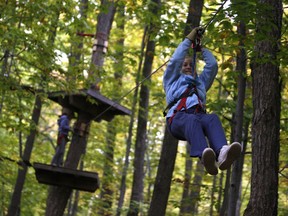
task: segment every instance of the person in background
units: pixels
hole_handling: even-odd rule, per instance
[[[73,112],[69,109],[67,108],[63,108],[62,110],[62,114],[59,118],[57,122],[58,124],[58,128],[57,145],[55,154],[53,157],[51,164],[54,166],[63,166],[63,159],[66,145],[69,140],[68,138],[68,134],[70,130],[70,121],[74,116]]]
[[[166,102],[168,105],[165,110],[167,110],[166,120],[169,132],[176,138],[180,140],[186,140],[190,145],[190,157],[199,157],[207,172],[212,175],[218,175],[218,169],[225,170],[229,168],[232,164],[240,155],[243,147],[237,141],[228,146],[224,131],[218,116],[214,113],[208,114],[205,109],[206,95],[214,80],[218,71],[218,67],[216,59],[208,49],[202,48],[198,43],[197,51],[202,52],[203,59],[205,63],[202,73],[199,76],[196,72],[195,62],[196,56],[192,57],[187,55],[190,48],[201,36],[202,28],[198,27],[193,29],[177,47],[168,64],[163,77],[163,84],[166,96]],[[207,142],[206,137],[208,138],[209,146]]]

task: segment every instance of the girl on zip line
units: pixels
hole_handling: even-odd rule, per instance
[[[168,105],[165,110],[167,110],[166,120],[169,131],[174,137],[180,140],[186,140],[190,145],[190,156],[200,158],[202,163],[209,174],[214,175],[218,175],[218,169],[225,170],[229,168],[232,164],[240,155],[243,147],[237,142],[227,145],[227,141],[224,132],[223,128],[218,116],[214,113],[208,114],[205,109],[206,93],[211,86],[217,74],[218,66],[215,58],[210,51],[205,48],[201,48],[200,44],[194,45],[194,57],[187,56],[188,51],[192,44],[199,42],[203,31],[202,27],[196,27],[187,35],[183,42],[180,43],[171,58],[164,73],[163,82],[164,88],[166,95],[166,101]],[[195,66],[196,60],[196,51],[201,52],[205,63],[204,69],[201,74],[197,75]],[[209,146],[206,140],[206,136],[209,142]]]

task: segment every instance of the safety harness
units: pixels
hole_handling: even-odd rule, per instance
[[[180,101],[175,110],[174,111],[173,115],[169,118],[169,124],[171,124],[173,119],[177,112],[181,111],[183,108],[185,112],[187,109],[186,102],[188,97],[190,97],[194,94],[196,94],[198,100],[198,104],[194,106],[196,106],[195,113],[199,113],[200,111],[205,112],[206,112],[203,104],[200,99],[196,86],[194,84],[190,84],[186,89],[180,96],[180,97],[175,99],[175,100],[168,104],[164,111],[163,112],[164,118],[167,114],[167,111],[171,108],[180,100]]]

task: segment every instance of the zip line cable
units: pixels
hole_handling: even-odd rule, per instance
[[[143,84],[143,82],[144,82],[157,72],[170,61],[170,59],[165,62],[149,75],[139,82],[136,86],[131,89],[126,93],[118,99],[113,104],[108,107],[103,111],[91,120],[97,119],[107,112],[109,110],[116,105],[124,98],[137,88]],[[217,10],[213,16],[209,21],[210,22],[206,23],[203,27],[203,29],[200,33],[202,36],[204,33],[204,32],[208,26],[212,23],[216,16],[224,6],[228,0],[225,0]]]
[[[204,32],[208,26],[212,23],[216,16],[222,9],[228,0],[225,0],[217,10],[213,16],[209,21],[210,22],[206,23],[207,24],[203,26],[203,34]]]
[[[148,79],[153,75],[156,73],[170,61],[170,59],[165,62],[149,75],[139,82],[136,86],[131,89],[125,94],[118,99],[111,105],[95,117],[92,119],[96,119],[100,117],[110,109],[114,106],[118,104],[119,100],[120,101],[128,95],[137,88],[141,85]]]

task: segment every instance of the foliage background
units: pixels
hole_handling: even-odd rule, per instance
[[[0,143],[1,147],[0,160],[0,180],[1,184],[0,195],[1,215],[6,215],[17,175],[18,163],[21,159],[26,138],[29,131],[31,114],[35,96],[20,87],[25,85],[45,91],[41,95],[44,101],[37,137],[30,162],[50,163],[53,156],[57,131],[57,118],[61,110],[60,106],[48,100],[46,93],[50,91],[64,90],[68,91],[86,87],[87,81],[87,71],[91,62],[91,55],[93,39],[89,37],[82,38],[84,42],[81,64],[74,68],[69,68],[69,57],[72,44],[81,39],[75,34],[79,26],[86,33],[95,33],[97,15],[101,9],[99,1],[89,1],[87,20],[81,20],[79,14],[80,2],[75,0],[55,1],[25,0],[0,2],[0,62],[1,66],[0,87],[1,94],[0,107]],[[208,109],[218,114],[221,118],[228,139],[229,141],[231,112],[235,109],[236,88],[235,57],[239,39],[235,32],[237,17],[235,13],[239,8],[233,8],[227,3],[224,10],[219,13],[212,24],[208,27],[203,39],[203,44],[212,50],[219,63],[219,73],[208,95]],[[142,38],[144,28],[150,17],[147,11],[147,1],[122,1],[126,4],[125,19],[125,32],[119,32],[113,25],[104,67],[100,74],[101,80],[101,93],[111,99],[116,92],[111,91],[111,86],[114,80],[113,67],[117,62],[117,39],[123,34],[125,39],[125,68],[122,87],[118,90],[123,95],[135,86]],[[150,101],[146,163],[145,194],[146,205],[143,211],[147,211],[156,173],[164,130],[165,120],[162,116],[162,111],[165,106],[164,93],[162,86],[163,68],[153,75],[150,87],[151,96]],[[183,38],[184,27],[188,8],[188,1],[172,1],[168,0],[163,2],[161,28],[156,37],[157,45],[154,66],[155,70],[168,60],[176,46]],[[288,77],[287,64],[287,0],[283,0],[284,10],[280,58],[281,76],[283,82],[281,122],[281,142],[279,184],[279,215],[286,215],[288,211],[288,167],[287,148],[288,136],[287,132],[288,120],[287,104],[288,96],[287,81]],[[37,184],[33,168],[29,168],[21,200],[21,214],[26,215],[44,215],[48,186]],[[92,123],[85,159],[85,170],[98,172],[101,178],[103,163],[106,127],[107,122]],[[185,144],[180,142],[166,215],[174,215],[178,214],[183,184],[179,180],[184,179]],[[115,182],[115,208],[124,160],[129,117],[117,117],[119,124],[116,144],[113,182]],[[245,43],[248,54],[248,64],[252,55],[255,12],[255,1],[244,1],[245,3],[238,6],[245,16],[248,29]],[[99,190],[94,193],[80,192],[79,215],[94,215],[99,204]],[[251,163],[251,142],[248,142],[243,175],[242,201],[241,205],[244,210],[248,201]],[[209,197],[212,181],[210,176],[204,175],[204,183],[199,200],[199,215],[209,214]],[[248,66],[248,85],[245,104],[245,120],[251,121],[252,111],[250,70]],[[203,26],[208,22],[219,5],[217,1],[206,1],[202,21]],[[127,180],[127,189],[124,210],[128,208],[132,178],[132,167],[130,165]],[[121,105],[131,108],[133,93],[120,100]],[[59,20],[54,43],[52,42],[54,22]],[[66,76],[77,76],[76,83],[66,81]],[[201,60],[198,64],[198,72],[202,66]],[[133,151],[129,159],[133,159]]]

